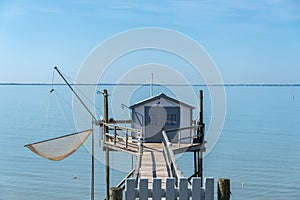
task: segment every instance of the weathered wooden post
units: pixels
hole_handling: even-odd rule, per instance
[[[230,179],[223,178],[219,178],[218,181],[218,200],[229,200],[230,198],[231,191],[230,190]]]
[[[94,124],[95,122],[93,118],[92,119],[92,134],[91,132],[92,136],[92,170],[91,175],[92,173],[91,180],[91,200],[94,200],[94,190],[95,182],[94,177],[95,179],[94,173],[95,172],[94,168],[95,170],[94,159],[95,161],[94,156]]]
[[[200,126],[200,142],[202,146],[204,143],[204,131],[203,114],[203,90],[200,90],[200,106],[199,111],[200,109],[199,115],[201,128]],[[202,182],[201,187],[203,186],[203,154],[201,149],[200,151],[200,156],[199,154],[199,150],[198,153],[198,157],[199,161],[198,168],[199,172],[198,170],[199,176],[197,177],[201,177]]]
[[[104,131],[105,137],[104,135],[104,140],[107,140],[107,136],[106,135],[109,131],[107,124],[108,122],[108,94],[106,89],[105,88],[103,92],[104,98],[104,123],[105,123],[104,127]],[[109,150],[110,149],[106,148],[106,200],[109,200],[109,194],[110,178],[109,169],[110,171],[109,162]]]
[[[197,129],[197,138],[193,140],[195,141],[193,142],[199,143],[202,145],[204,145],[204,132],[203,113],[203,90],[200,90],[199,103],[199,121],[197,121],[197,125],[199,126]],[[194,151],[194,175],[192,176],[201,177],[201,188],[203,185],[203,154],[201,148],[200,150]]]
[[[109,196],[110,200],[122,200],[123,196],[123,190],[121,188],[117,187],[111,187],[109,191]]]

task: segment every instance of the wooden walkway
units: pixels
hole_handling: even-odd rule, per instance
[[[141,163],[140,174],[140,178],[143,179],[147,179],[149,180],[148,185],[149,188],[152,188],[152,178],[161,178],[162,180],[162,186],[165,187],[166,180],[169,176],[168,171],[166,166],[166,162],[163,153],[162,148],[162,144],[160,143],[145,143],[143,148],[147,149],[143,152]]]
[[[126,135],[121,136],[117,134],[117,130],[123,130],[126,128],[115,126],[113,134],[109,133],[105,134],[103,140],[103,150],[116,151],[128,153],[137,157],[137,161],[135,171],[135,177],[138,179],[148,179],[148,189],[152,188],[153,178],[157,178],[161,179],[161,185],[164,189],[166,186],[166,178],[173,177],[177,179],[184,177],[177,165],[175,155],[179,153],[189,152],[196,151],[205,151],[205,147],[199,143],[170,143],[165,133],[163,133],[164,139],[162,143],[145,143],[141,140],[134,139],[128,135],[128,130],[126,130]]]

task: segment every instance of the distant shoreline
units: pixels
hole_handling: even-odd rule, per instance
[[[256,86],[263,87],[299,87],[300,85],[300,83],[298,84],[273,84],[266,83],[262,84],[252,83],[254,84],[213,84],[209,85],[203,84],[193,84],[189,85],[185,84],[166,84],[163,86],[215,86],[234,87],[258,87]],[[64,83],[54,83],[56,84],[48,83],[0,83],[0,86],[38,86],[57,85],[67,85]],[[150,83],[145,84],[133,83],[124,83],[120,84],[108,83],[101,83],[97,84],[69,84],[72,85],[83,85],[90,86],[95,85],[102,86],[100,85],[107,86],[130,86],[135,85],[150,86]],[[154,86],[160,86],[160,84],[151,84]]]

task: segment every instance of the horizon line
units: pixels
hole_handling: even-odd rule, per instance
[[[95,85],[102,86],[100,85],[109,86],[114,86],[118,85],[123,86],[137,85],[148,86],[152,85],[153,86],[300,86],[300,83],[234,83],[214,84],[162,84],[152,83],[154,84],[147,83],[143,84],[139,83],[77,83],[70,83],[70,85],[87,85],[85,86],[91,85]],[[65,83],[17,83],[14,82],[10,83],[0,83],[0,86],[20,86],[24,85],[30,86],[30,85],[34,86],[37,85],[35,86],[41,85],[39,86],[46,85],[68,85]]]

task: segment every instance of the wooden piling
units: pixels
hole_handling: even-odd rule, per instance
[[[203,144],[204,142],[204,130],[203,113],[203,90],[200,90],[200,98],[199,113],[200,125],[203,125],[200,128],[200,143]],[[202,182],[201,183],[201,188],[203,185],[203,155],[202,151],[196,153],[198,154],[198,177],[201,177]]]
[[[123,190],[121,188],[115,187],[111,187],[109,191],[109,196],[110,200],[122,200],[123,196]]]
[[[110,182],[110,177],[109,157],[109,151],[107,147],[106,152],[106,200],[109,200],[110,198],[109,192]],[[104,122],[107,123],[108,123],[108,94],[106,89],[105,88],[103,92],[104,98]],[[107,140],[106,134],[109,132],[108,126],[104,125],[104,133],[105,135],[104,140]]]
[[[104,123],[108,123],[109,122],[108,115],[108,93],[106,89],[103,90],[104,102],[104,114],[103,119]],[[108,133],[108,126],[104,125],[104,132],[105,134]],[[106,136],[104,138],[106,141]]]
[[[230,179],[224,178],[219,178],[218,181],[218,200],[229,200],[230,198],[231,191],[230,190]]]
[[[94,191],[95,181],[94,179],[95,177],[94,173],[95,175],[94,159],[95,161],[94,156],[94,119],[92,119],[92,134],[91,132],[92,136],[92,165],[91,180],[91,200],[94,200]]]

